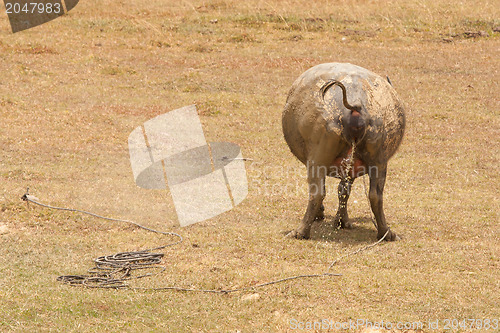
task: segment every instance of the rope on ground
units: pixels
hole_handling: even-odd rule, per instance
[[[388,232],[377,242],[364,247],[340,257],[332,262],[326,271],[320,274],[313,274],[297,275],[258,284],[254,284],[246,287],[230,289],[205,289],[187,288],[172,286],[153,288],[132,287],[126,281],[148,277],[159,274],[165,271],[167,267],[159,266],[164,256],[164,253],[154,253],[149,251],[160,250],[183,242],[183,238],[180,234],[173,232],[165,232],[149,228],[132,221],[107,217],[83,210],[53,206],[41,203],[37,198],[29,194],[29,187],[21,199],[28,203],[32,203],[46,208],[65,211],[76,212],[111,221],[128,223],[148,231],[178,238],[178,240],[155,248],[131,252],[123,252],[108,256],[102,256],[94,260],[95,266],[88,271],[89,274],[83,275],[73,275],[59,276],[57,280],[72,286],[80,286],[90,288],[101,288],[124,289],[151,291],[173,290],[178,291],[226,294],[258,288],[296,279],[321,277],[328,276],[342,276],[342,274],[336,273],[330,273],[329,270],[339,261],[350,256],[355,255],[379,244],[386,237]],[[140,270],[150,270],[153,269],[160,270],[154,274],[149,272],[141,275],[132,276],[133,271]]]

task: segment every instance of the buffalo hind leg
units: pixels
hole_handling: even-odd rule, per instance
[[[321,204],[321,205],[316,215],[315,219],[318,220],[324,220],[325,216],[324,212],[325,210],[324,204]]]
[[[324,220],[325,216],[324,212],[325,210],[324,204],[321,204],[321,205],[316,215],[315,220]],[[323,193],[327,194],[326,193],[326,184],[324,180],[323,182]]]
[[[383,193],[386,177],[386,166],[383,166],[383,168],[378,168],[378,172],[372,173],[369,175],[370,179],[369,200],[370,200],[371,208],[375,216],[376,221],[378,230],[377,239],[380,239],[388,232],[384,240],[390,241],[394,241],[400,239],[387,225],[383,209]]]
[[[334,224],[337,229],[341,228],[350,229],[352,228],[352,224],[349,220],[347,210],[347,204],[354,179],[349,178],[347,179],[342,179],[339,184],[338,188],[338,192],[339,206],[334,220]]]
[[[316,173],[308,171],[309,199],[306,211],[301,223],[297,229],[292,231],[287,234],[287,237],[301,239],[309,239],[311,226],[320,213],[323,200],[325,196],[325,182],[326,172],[322,172],[323,168],[320,167]]]

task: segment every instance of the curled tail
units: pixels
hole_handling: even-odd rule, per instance
[[[339,86],[341,88],[343,96],[343,103],[344,107],[351,111],[347,120],[343,120],[344,128],[344,134],[346,138],[350,141],[357,142],[363,138],[366,130],[366,122],[361,113],[361,106],[353,106],[348,103],[347,98],[347,94],[345,86],[341,82],[334,79],[331,79],[322,86],[320,90],[323,101],[327,90],[331,87],[335,85]]]

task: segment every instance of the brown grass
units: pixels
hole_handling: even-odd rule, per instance
[[[500,7],[491,1],[408,0],[390,1],[224,1],[87,1],[82,1],[66,16],[24,32],[11,34],[5,14],[0,21],[0,153],[0,331],[65,331],[272,332],[291,331],[289,321],[332,320],[336,322],[360,319],[397,322],[440,320],[442,332],[445,319],[499,319],[499,149],[500,33],[492,31],[499,25]],[[153,287],[173,285],[202,288],[233,288],[298,274],[323,272],[331,260],[376,240],[361,180],[356,182],[349,209],[356,227],[349,231],[333,231],[330,226],[336,207],[335,182],[330,180],[326,222],[316,225],[311,241],[295,241],[283,238],[280,232],[296,227],[306,207],[305,169],[292,157],[281,135],[281,113],[288,89],[295,78],[312,65],[330,61],[350,62],[389,76],[406,105],[408,126],[402,148],[391,161],[384,202],[388,222],[404,240],[383,245],[338,263],[333,269],[343,277],[297,280],[248,292],[226,295],[167,292],[140,292],[71,288],[55,281],[58,275],[84,273],[96,256],[161,244],[165,239],[130,227],[75,214],[27,206],[19,200],[27,185],[41,201],[134,220],[151,227],[179,232],[185,236],[185,243],[166,250],[166,274],[138,284]],[[245,156],[255,160],[247,164],[249,195],[238,207],[211,220],[181,229],[177,225],[175,212],[169,192],[138,189],[133,181],[127,147],[128,134],[136,127],[156,115],[196,102],[208,141],[237,142]],[[242,296],[259,292],[260,298],[246,301]],[[469,34],[484,31],[488,36]]]

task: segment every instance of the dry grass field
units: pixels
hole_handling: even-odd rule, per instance
[[[494,332],[493,319],[500,319],[500,227],[499,223],[500,91],[500,5],[497,1],[405,0],[376,1],[236,0],[134,1],[82,0],[67,16],[13,35],[4,10],[0,19],[0,332],[306,332],[321,331],[294,329],[293,323],[326,320],[337,323],[360,320],[393,324],[393,332]],[[355,229],[334,231],[332,225],[337,205],[336,180],[328,180],[325,221],[315,224],[311,241],[284,239],[282,232],[296,227],[304,214],[307,199],[305,169],[290,153],[281,132],[281,114],[289,87],[301,73],[319,62],[351,62],[389,77],[407,107],[407,128],[402,146],[390,162],[385,194],[385,210],[388,222],[403,240],[380,245],[342,260],[331,269],[342,276],[301,279],[232,294],[212,294],[188,292],[91,289],[67,286],[55,280],[59,275],[84,274],[96,256],[152,247],[172,240],[127,225],[95,219],[89,216],[28,205],[20,200],[27,187],[42,203],[82,209],[182,234],[185,242],[165,250],[164,274],[134,282],[133,286],[223,289],[242,287],[294,275],[323,273],[332,260],[376,241],[362,179],[355,182],[349,208]],[[134,184],[126,141],[131,131],[156,115],[196,103],[207,140],[238,143],[247,159],[248,197],[233,210],[201,223],[180,229],[168,190],[144,190]],[[491,319],[491,326],[445,330],[446,320]],[[425,323],[397,330],[396,323]],[[363,326],[338,331],[369,332]],[[431,330],[428,321],[439,321],[438,330]]]

